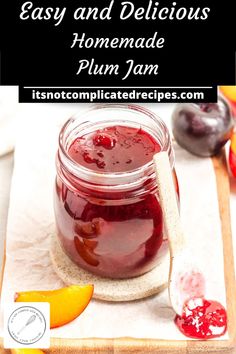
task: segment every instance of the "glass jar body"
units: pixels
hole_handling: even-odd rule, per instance
[[[81,170],[75,172],[68,167],[63,159],[62,153],[59,148],[57,159],[57,173],[54,197],[54,206],[58,239],[65,253],[79,266],[97,275],[112,278],[128,278],[141,275],[151,270],[162,261],[168,250],[167,238],[163,231],[163,217],[158,195],[153,166],[145,166],[139,171],[131,171],[125,174],[108,174],[83,177],[88,171]],[[178,184],[175,171],[173,167],[173,178],[178,195]],[[169,155],[173,166],[172,149],[169,146],[170,142],[168,142]],[[124,120],[123,124],[131,125],[131,121]],[[90,129],[95,129],[98,123],[93,123]],[[130,106],[124,108],[130,111]]]

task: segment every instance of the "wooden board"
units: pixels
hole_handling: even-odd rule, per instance
[[[78,353],[85,354],[109,353],[162,354],[196,354],[200,353],[215,354],[231,354],[236,353],[236,289],[231,228],[229,199],[230,191],[226,161],[224,151],[218,156],[213,158],[212,161],[215,171],[216,177],[221,224],[223,244],[224,262],[224,268],[226,292],[228,321],[228,328],[229,340],[212,340],[208,341],[192,340],[175,341],[167,340],[145,339],[124,338],[106,339],[99,339],[95,338],[87,339],[63,339],[51,338],[51,348],[45,351],[45,353],[72,354]],[[0,339],[0,353],[9,353],[9,351],[3,349],[3,339]]]

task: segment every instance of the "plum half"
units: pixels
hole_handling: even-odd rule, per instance
[[[195,155],[206,157],[216,155],[229,139],[233,129],[233,120],[230,108],[226,101],[220,97],[219,98],[217,103],[198,103],[200,104],[190,103],[178,104],[172,114],[172,128],[174,137],[179,145]]]

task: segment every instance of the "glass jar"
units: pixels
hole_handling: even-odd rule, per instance
[[[174,158],[168,129],[162,120],[153,113],[145,108],[137,105],[109,104],[99,104],[67,121],[61,130],[59,138],[59,147],[56,161],[57,171],[54,200],[55,215],[58,239],[65,253],[79,266],[100,276],[112,278],[127,278],[141,275],[151,270],[161,262],[168,249],[167,239],[163,231],[162,211],[160,207],[152,157],[147,163],[133,170],[114,172],[94,171],[89,164],[85,167],[72,159],[68,151],[71,145],[77,138],[104,128],[117,126],[141,129],[152,137],[157,143],[162,151],[167,151],[173,171],[174,182],[178,195],[178,184],[174,168]]]

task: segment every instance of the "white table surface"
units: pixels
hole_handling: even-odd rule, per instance
[[[0,157],[0,267],[2,264],[2,258],[4,247],[4,242],[6,234],[8,208],[11,179],[14,163],[14,154],[11,153]],[[65,120],[80,109],[85,109],[87,105],[83,104],[48,104],[42,103],[40,104],[19,104],[17,108],[16,119],[20,119],[21,115],[28,115],[33,117],[38,116],[39,120],[41,114],[47,114],[48,116],[58,114],[65,117]],[[234,248],[234,257],[236,260],[236,179],[230,177],[231,193],[230,197],[231,209],[232,232]],[[171,112],[173,109],[173,105],[169,104],[150,104],[146,106],[157,113],[162,117],[170,116]],[[11,87],[11,89],[7,88],[7,99],[10,103],[12,98],[15,102],[17,95],[17,87]],[[6,94],[6,87],[0,87],[0,105],[1,103],[1,94],[5,100]],[[0,121],[0,133],[1,131],[1,119]],[[1,118],[1,111],[0,113],[0,120]]]

